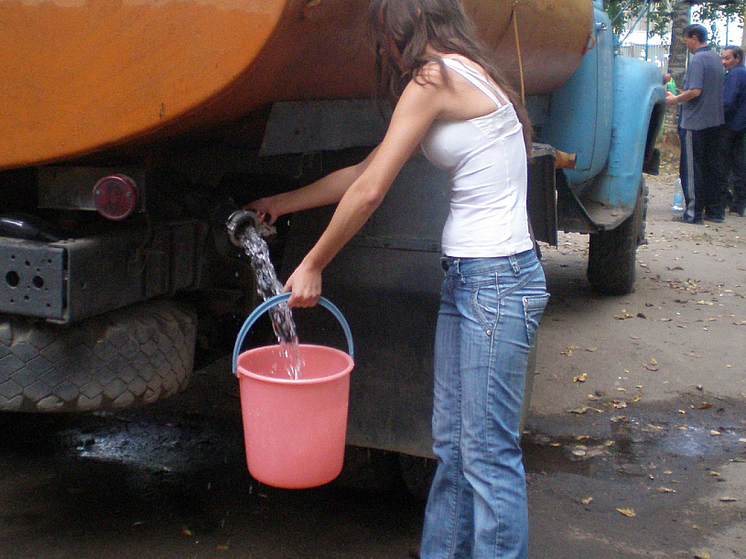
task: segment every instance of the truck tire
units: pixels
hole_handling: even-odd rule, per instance
[[[117,409],[150,402],[173,394],[186,387],[193,366],[196,331],[196,317],[173,301],[159,300],[142,303],[69,325],[55,325],[34,319],[0,316],[0,411],[45,412],[76,412]]]
[[[614,229],[590,235],[587,277],[592,288],[603,295],[624,295],[630,293],[634,285],[636,274],[636,252],[638,245],[644,242],[645,235],[644,231],[647,202],[647,189],[643,179],[641,179],[635,207],[632,214],[620,225]]]

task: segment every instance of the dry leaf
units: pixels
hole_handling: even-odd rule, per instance
[[[702,402],[698,407],[698,409],[707,409],[713,406],[712,405],[712,404],[708,402]]]
[[[573,382],[580,383],[582,383],[586,381],[587,379],[587,373],[586,373],[581,374],[581,375],[573,377]]]
[[[635,517],[636,515],[635,510],[630,507],[626,507],[628,508],[617,508],[616,510],[622,514],[628,517]]]
[[[581,500],[581,503],[584,505],[588,505],[593,501],[593,497],[588,497],[586,498]]]
[[[734,502],[738,501],[738,498],[726,496],[719,499],[722,502]]]
[[[584,414],[589,411],[594,411],[598,413],[603,413],[603,410],[601,410],[594,408],[586,406],[583,407],[569,410],[569,413],[582,414]]]
[[[659,487],[658,490],[658,492],[663,493],[674,493],[677,492],[673,489],[665,487]]]

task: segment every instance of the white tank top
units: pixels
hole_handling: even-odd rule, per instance
[[[502,92],[493,86],[481,73],[459,61],[451,58],[442,58],[446,66],[465,78],[492,100],[497,107],[495,111],[486,115],[463,121],[435,120],[421,142],[422,150],[432,165],[450,171],[452,191],[449,214],[442,233],[442,250],[444,255],[463,258],[508,256],[531,249],[533,245],[529,232],[526,206],[527,186],[527,161],[522,126],[512,105]]]

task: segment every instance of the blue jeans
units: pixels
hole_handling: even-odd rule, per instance
[[[492,559],[523,558],[527,557],[528,519],[525,478],[518,433],[528,357],[541,316],[548,300],[543,269],[532,250],[514,256],[479,259],[443,258],[446,276],[443,286],[436,334],[434,372],[433,448],[438,464],[427,503],[421,550],[421,559]]]

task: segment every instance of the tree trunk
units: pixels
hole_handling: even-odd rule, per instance
[[[690,22],[690,14],[691,2],[687,0],[676,2],[673,6],[671,44],[670,48],[668,66],[669,72],[675,81],[678,87],[683,87],[683,79],[686,67],[687,57],[688,51],[683,39],[683,31]]]
[[[691,2],[688,0],[676,1],[673,6],[671,42],[669,54],[668,67],[668,72],[674,80],[678,89],[683,90],[688,51],[683,39],[683,31],[690,22],[690,14]],[[667,109],[667,115],[665,121],[665,133],[676,133],[676,128],[680,106]]]

